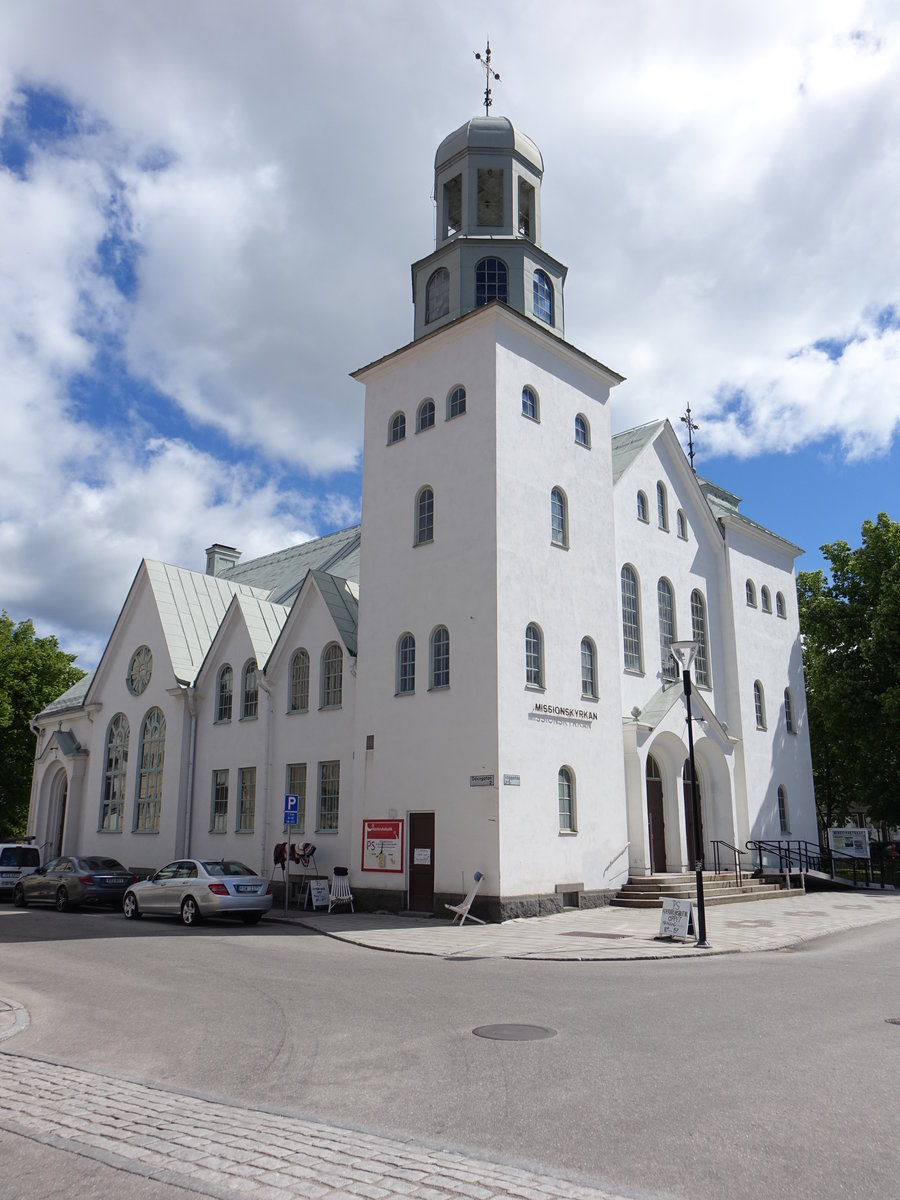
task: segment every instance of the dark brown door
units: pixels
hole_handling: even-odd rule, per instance
[[[667,868],[666,859],[665,832],[663,810],[663,788],[661,780],[648,778],[646,782],[647,792],[647,805],[651,866],[651,871],[655,873],[665,872]]]
[[[685,824],[689,866],[691,870],[695,870],[697,864],[695,844],[693,813],[693,804],[690,763],[687,759],[684,764],[683,777]],[[700,815],[700,827],[699,831],[701,850],[703,846],[702,800],[699,781],[697,781],[697,790],[698,811]]]
[[[435,839],[434,813],[409,813],[409,910],[417,912],[434,912],[434,873]]]

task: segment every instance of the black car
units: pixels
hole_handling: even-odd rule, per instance
[[[119,908],[126,889],[136,881],[136,876],[115,859],[104,857],[84,857],[64,856],[53,859],[16,883],[13,894],[13,904],[20,908],[35,903],[51,903],[61,912],[89,904]]]

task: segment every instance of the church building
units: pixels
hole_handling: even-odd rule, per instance
[[[40,713],[29,826],[45,858],[59,853],[106,854],[144,872],[179,858],[235,858],[271,876],[275,845],[286,840],[285,797],[297,797],[292,841],[314,843],[319,874],[347,866],[357,908],[438,912],[467,891],[476,870],[484,874],[478,905],[495,920],[605,903],[629,877],[694,869],[685,695],[670,644],[682,638],[697,642],[691,699],[704,862],[711,864],[716,843],[743,848],[750,838],[817,840],[794,571],[799,548],[741,514],[737,496],[696,476],[667,420],[611,435],[610,396],[623,377],[565,340],[565,267],[541,246],[541,152],[506,118],[478,117],[444,139],[435,156],[436,237],[434,251],[412,265],[414,340],[353,374],[366,387],[361,525],[248,562],[227,544],[208,548],[205,571],[143,560],[97,669]]]

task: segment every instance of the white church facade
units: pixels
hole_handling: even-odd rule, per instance
[[[135,869],[150,870],[179,857],[233,857],[270,876],[275,844],[285,841],[284,796],[300,797],[293,841],[315,843],[319,873],[347,866],[356,903],[375,909],[436,911],[465,892],[476,869],[484,874],[479,903],[495,919],[605,902],[631,876],[693,868],[693,826],[685,795],[687,740],[684,691],[668,646],[679,637],[698,641],[692,697],[704,860],[711,863],[716,843],[743,847],[750,838],[817,840],[794,574],[797,547],[741,515],[737,498],[695,476],[667,420],[611,436],[610,394],[623,377],[564,341],[564,267],[541,248],[540,151],[504,118],[475,118],[445,139],[434,160],[438,223],[435,251],[413,266],[414,341],[354,374],[366,388],[361,525],[247,563],[227,545],[210,547],[205,571],[143,561],[97,669],[39,715],[29,829],[45,853],[106,853]]]

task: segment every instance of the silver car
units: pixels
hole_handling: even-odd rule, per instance
[[[179,916],[184,924],[190,926],[207,917],[238,916],[245,924],[255,924],[272,908],[273,898],[269,881],[257,875],[242,863],[231,860],[177,860],[166,865],[149,878],[130,886],[123,897],[123,911],[126,919],[137,919],[145,913]]]

